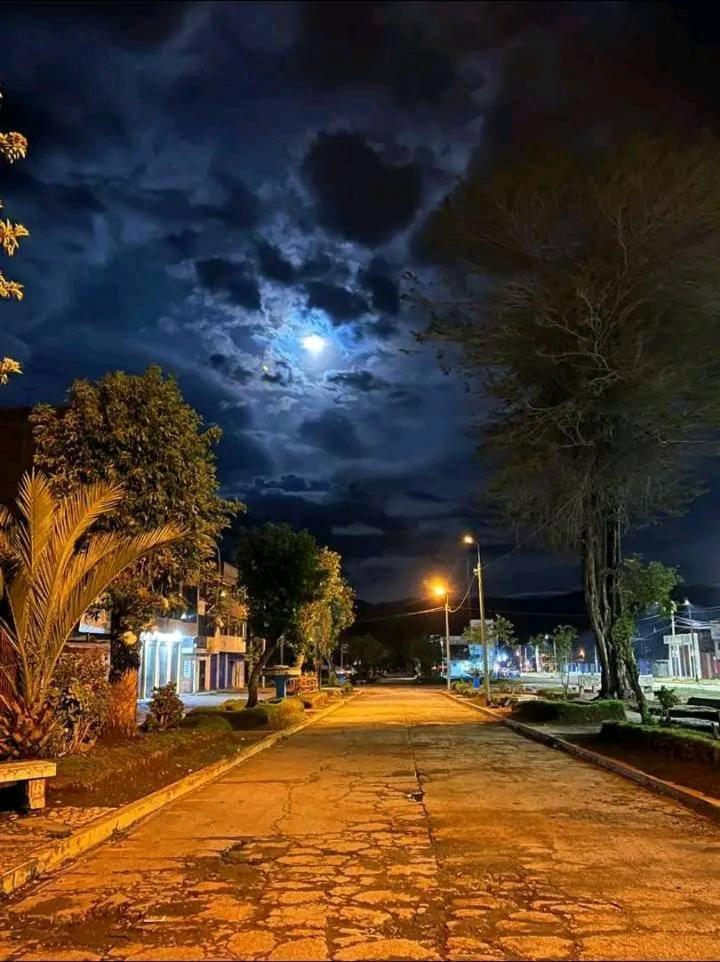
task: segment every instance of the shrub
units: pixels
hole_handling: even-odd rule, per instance
[[[48,744],[48,751],[53,754],[72,753],[91,747],[103,730],[109,717],[111,702],[111,690],[106,663],[99,652],[83,653],[67,652],[61,655],[55,670],[50,695],[54,713],[58,723]]]
[[[322,691],[312,692],[304,693],[298,696],[304,708],[309,710],[318,709],[324,707],[329,699],[327,694]]]
[[[263,703],[257,707],[267,712],[268,726],[274,730],[280,730],[298,725],[303,720],[304,712],[304,707],[302,701],[298,698],[288,698],[276,704],[267,703]]]
[[[574,700],[579,698],[579,694],[576,692],[565,692],[565,689],[561,688],[542,688],[542,698],[549,700]]]
[[[648,749],[664,754],[672,758],[715,765],[720,764],[720,742],[712,736],[686,730],[656,726],[639,725],[621,721],[609,721],[602,725],[600,735],[602,740]]]
[[[229,699],[218,706],[219,710],[224,711],[237,711],[244,710],[246,703],[244,699]]]
[[[671,708],[679,704],[681,700],[675,690],[671,688],[667,688],[663,685],[656,694],[657,699],[661,706],[665,721],[669,721]]]
[[[602,700],[582,702],[578,701],[567,702],[539,699],[521,701],[515,706],[514,713],[518,720],[530,722],[541,722],[552,721],[569,724],[578,724],[611,720],[625,721],[625,709],[622,701],[612,700]]]
[[[153,695],[149,705],[148,713],[143,726],[145,731],[164,731],[178,727],[183,718],[184,706],[176,691],[175,683],[171,682],[163,686],[153,689]]]
[[[473,691],[473,687],[470,683],[462,681],[452,683],[451,690],[456,694],[464,696]]]
[[[354,690],[352,683],[350,681],[346,681],[342,686],[342,693],[346,695],[352,694]]]
[[[186,729],[198,729],[207,730],[228,731],[232,730],[232,725],[229,719],[221,713],[206,713],[190,714],[181,720],[179,727]]]

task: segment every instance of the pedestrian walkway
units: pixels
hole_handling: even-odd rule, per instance
[[[0,915],[0,959],[338,959],[440,959],[715,959],[720,938],[720,830],[714,823],[613,775],[524,738],[434,690],[385,687],[369,690],[328,718],[178,802],[7,905]]]

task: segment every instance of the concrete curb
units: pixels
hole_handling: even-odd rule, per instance
[[[125,805],[81,828],[67,837],[47,844],[34,852],[26,861],[12,868],[0,872],[0,898],[9,895],[27,883],[69,862],[105,841],[115,834],[130,827],[143,818],[156,812],[170,803],[211,782],[242,763],[331,714],[358,696],[359,692],[348,698],[344,698],[296,726],[272,734],[228,759],[224,759],[190,774],[150,794]]]
[[[445,692],[447,698],[490,717],[523,736],[559,750],[635,782],[656,793],[672,799],[720,823],[720,800],[695,790],[650,775],[634,767],[577,745],[551,733],[542,731],[522,723],[507,718],[488,708],[470,703],[464,698]]]

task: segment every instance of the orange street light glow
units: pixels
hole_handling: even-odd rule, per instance
[[[436,583],[432,585],[431,589],[434,594],[439,597],[444,595],[448,593],[448,587],[442,583]]]

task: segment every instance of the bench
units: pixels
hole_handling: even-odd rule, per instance
[[[26,761],[0,762],[0,785],[5,785],[17,783],[24,783],[24,789],[25,807],[30,810],[42,809],[45,805],[45,787],[46,779],[56,775],[56,762],[41,760],[24,760]]]

